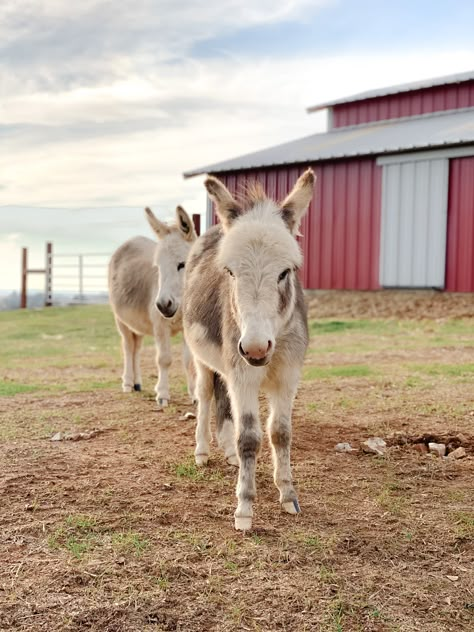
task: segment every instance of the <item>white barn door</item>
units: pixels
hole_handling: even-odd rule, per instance
[[[449,162],[447,158],[431,159],[384,163],[382,179],[382,210],[380,272],[380,285],[385,287],[426,288],[430,287],[445,288],[445,272]]]

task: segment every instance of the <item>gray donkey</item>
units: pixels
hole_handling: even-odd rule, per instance
[[[209,412],[213,394],[217,405],[217,435],[228,461],[239,465],[235,528],[241,530],[251,529],[253,512],[252,505],[256,492],[255,478],[256,456],[261,444],[262,433],[259,421],[259,390],[266,392],[270,406],[268,430],[274,462],[274,481],[279,490],[281,507],[290,514],[299,513],[299,507],[290,469],[291,413],[308,339],[306,308],[297,272],[302,263],[302,255],[296,240],[300,221],[312,198],[315,179],[313,171],[309,168],[297,181],[292,191],[280,205],[267,198],[258,186],[248,191],[244,202],[238,202],[218,179],[209,176],[204,183],[215,205],[221,224],[210,229],[194,244],[188,260],[183,301],[184,335],[194,356],[197,374],[198,417],[197,421],[195,458],[198,465],[206,465],[209,456],[211,436]]]
[[[155,388],[157,401],[160,406],[167,406],[170,399],[168,379],[168,370],[171,363],[171,337],[182,330],[182,316],[181,303],[184,280],[184,269],[189,252],[196,235],[192,221],[184,209],[178,206],[176,210],[176,225],[168,225],[158,220],[149,208],[145,209],[148,222],[158,238],[158,243],[145,237],[136,237],[127,241],[115,251],[109,264],[109,299],[122,340],[124,367],[122,379],[122,388],[124,392],[141,389],[140,351],[144,334],[155,338],[157,354],[158,381]],[[190,397],[194,400],[195,372],[191,355],[184,343],[183,358]]]

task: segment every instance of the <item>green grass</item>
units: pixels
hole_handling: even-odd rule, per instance
[[[316,366],[306,367],[303,372],[303,380],[311,380],[339,377],[362,377],[372,375],[372,370],[367,365],[342,365],[344,366],[326,367],[320,367]]]
[[[474,512],[460,511],[455,513],[454,519],[456,526],[455,532],[458,539],[474,541]]]
[[[171,466],[176,476],[180,479],[186,479],[194,482],[207,481],[222,482],[224,481],[224,477],[221,471],[208,466],[206,467],[198,467],[195,463],[194,456],[189,456],[186,460],[181,462],[172,464]]]
[[[148,539],[137,533],[128,531],[130,532],[118,533],[112,534],[112,547],[118,552],[124,554],[133,554],[137,557],[140,557],[150,544]]]
[[[320,335],[337,333],[337,334],[355,330],[360,331],[367,331],[373,333],[380,333],[390,328],[390,321],[372,320],[329,320],[319,320],[310,322],[310,333],[313,335]]]
[[[29,384],[18,383],[12,380],[0,380],[0,396],[13,396],[20,393],[24,393],[37,391],[41,389],[41,386]]]
[[[474,363],[460,364],[449,364],[432,363],[428,364],[418,364],[410,365],[411,370],[428,375],[437,376],[462,377],[468,377],[474,374]]]

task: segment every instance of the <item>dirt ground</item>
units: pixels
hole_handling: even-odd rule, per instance
[[[142,393],[122,394],[119,387],[120,366],[88,365],[89,357],[78,356],[66,363],[37,368],[35,362],[2,370],[5,381],[43,375],[47,389],[0,397],[0,630],[135,632],[175,630],[180,632],[235,631],[421,632],[472,631],[474,627],[474,472],[473,321],[436,323],[359,321],[343,320],[347,314],[333,306],[340,320],[316,322],[295,407],[292,464],[302,512],[297,518],[281,513],[273,481],[269,450],[266,443],[259,458],[254,530],[244,535],[233,530],[235,469],[227,465],[215,445],[210,466],[199,471],[193,464],[194,421],[179,418],[195,408],[187,401],[179,361],[172,364],[173,404],[158,413],[152,392],[155,373],[152,347],[144,348],[145,389]],[[338,442],[349,441],[354,448],[373,435],[385,438],[390,445],[384,458],[357,451],[340,455],[333,449]],[[459,460],[441,459],[421,451],[430,438],[464,446],[468,457]],[[83,431],[95,428],[102,431],[88,440],[51,442],[54,432]],[[76,372],[105,380],[104,388],[69,389]],[[172,348],[177,361],[179,346]]]
[[[412,290],[382,290],[365,292],[355,291],[312,291],[308,293],[310,318],[328,318],[332,317],[369,318],[434,319],[449,318],[469,318],[474,316],[474,293],[453,293],[425,290],[416,291]]]

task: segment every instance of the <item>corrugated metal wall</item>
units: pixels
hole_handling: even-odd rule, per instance
[[[447,157],[427,160],[410,161],[388,164],[383,167],[382,230],[380,265],[380,283],[385,287],[408,287],[416,288],[431,287],[444,288],[445,284],[446,231],[447,219],[448,177],[449,163]]]
[[[474,80],[458,84],[441,86],[410,92],[369,99],[354,103],[341,104],[333,107],[332,124],[334,128],[382,120],[412,116],[428,113],[474,106]]]
[[[301,243],[305,261],[302,277],[303,285],[309,289],[353,289],[366,290],[379,288],[379,260],[382,168],[377,166],[372,159],[312,165],[318,178],[315,195],[301,227],[302,236]],[[217,174],[234,195],[249,181],[256,180],[261,182],[269,196],[282,201],[306,167],[299,167],[266,169],[228,174]]]
[[[446,275],[446,287],[447,291],[474,292],[474,157],[450,159],[448,214],[447,259]]]

